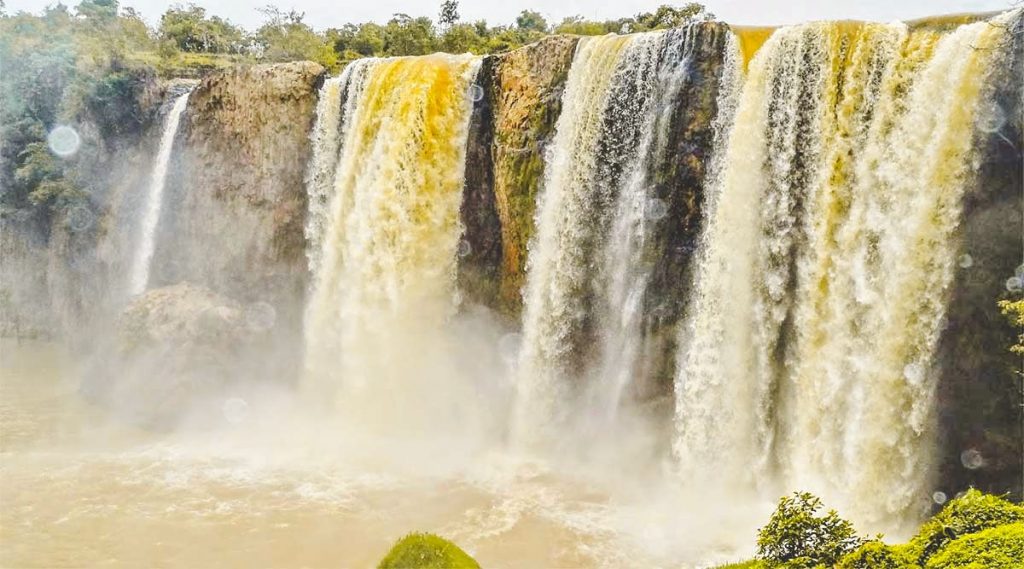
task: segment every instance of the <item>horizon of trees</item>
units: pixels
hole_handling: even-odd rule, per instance
[[[50,5],[38,15],[26,12],[7,14],[0,0],[0,18],[7,20],[54,22],[57,18],[81,29],[79,35],[93,36],[130,54],[151,53],[164,60],[190,54],[220,55],[274,62],[309,59],[335,71],[345,63],[362,57],[420,55],[437,52],[488,54],[506,51],[538,40],[552,33],[590,35],[639,32],[678,26],[693,21],[709,20],[715,18],[702,4],[691,2],[678,6],[662,5],[655,10],[617,19],[598,21],[576,16],[551,24],[537,11],[523,10],[512,24],[491,26],[484,19],[471,22],[461,21],[458,0],[443,0],[440,4],[436,21],[428,17],[396,13],[385,23],[370,22],[345,24],[317,31],[305,19],[305,13],[269,5],[257,9],[264,17],[263,24],[251,31],[211,13],[195,2],[176,3],[168,8],[153,27],[148,26],[137,11],[114,0],[83,0],[73,9],[60,2]]]

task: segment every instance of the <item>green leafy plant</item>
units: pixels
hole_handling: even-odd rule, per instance
[[[785,496],[780,499],[778,506],[766,525],[758,532],[758,558],[763,560],[770,566],[780,566],[794,568],[809,568],[821,565],[832,567],[844,556],[862,545],[863,540],[857,536],[851,523],[839,517],[833,509],[822,515],[817,514],[823,507],[821,499],[807,492],[798,492],[790,496]]]
[[[480,569],[480,565],[469,555],[453,543],[436,535],[425,533],[414,533],[404,537],[397,542],[379,564],[377,569]]]
[[[1024,564],[1024,522],[1000,526],[964,536],[952,541],[932,557],[925,566],[925,569],[1020,569]]]
[[[997,496],[986,494],[971,488],[961,496],[949,501],[940,513],[922,525],[918,533],[910,542],[911,551],[919,564],[925,565],[927,561],[949,543],[961,537],[991,528],[1009,524],[1024,522],[1024,508]]]
[[[879,539],[875,539],[866,542],[858,548],[844,556],[836,566],[836,569],[909,569],[918,567],[906,546],[897,546],[886,544]]]

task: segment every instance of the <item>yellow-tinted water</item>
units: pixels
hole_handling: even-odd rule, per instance
[[[710,510],[697,504],[690,511],[669,491],[652,490],[655,483],[630,484],[563,473],[492,450],[464,461],[455,450],[446,456],[438,447],[407,448],[400,454],[421,457],[411,463],[386,458],[396,450],[391,443],[332,444],[337,428],[314,421],[303,427],[302,414],[282,403],[283,392],[264,399],[252,394],[247,416],[214,430],[156,434],[120,422],[107,410],[87,403],[80,395],[67,359],[54,345],[3,342],[0,352],[0,568],[43,567],[373,567],[393,541],[410,531],[434,531],[455,540],[487,567],[696,566],[699,557],[734,558],[733,542],[753,544],[754,521],[721,520],[709,524],[705,513],[688,523],[694,512]],[[749,519],[763,519],[764,510]]]

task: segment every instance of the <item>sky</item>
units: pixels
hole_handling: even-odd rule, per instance
[[[940,14],[1002,10],[1021,2],[1012,0],[705,0],[704,4],[719,18],[732,24],[765,25],[780,25],[814,20],[855,19],[887,22]],[[257,28],[264,18],[255,8],[271,3],[285,10],[293,8],[306,14],[305,21],[317,29],[337,27],[344,23],[385,22],[395,13],[436,18],[441,0],[192,0],[195,4],[205,7],[209,14],[218,15],[249,29]],[[519,12],[525,9],[538,11],[554,24],[566,16],[581,15],[589,19],[612,19],[652,10],[661,4],[685,4],[683,0],[459,0],[459,11],[463,22],[485,19],[492,25],[512,23]],[[161,14],[172,4],[183,3],[176,0],[121,0],[121,5],[136,8],[151,25],[157,23]],[[8,13],[21,10],[37,12],[57,0],[6,0]],[[62,0],[71,7],[79,0]]]

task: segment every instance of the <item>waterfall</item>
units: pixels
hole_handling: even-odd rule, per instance
[[[422,57],[374,59],[353,64],[327,92],[344,89],[340,143],[335,142],[338,120],[327,116],[337,111],[338,97],[333,95],[322,105],[317,127],[328,132],[315,138],[312,192],[316,200],[323,200],[325,171],[330,169],[330,157],[316,158],[340,150],[322,224],[313,216],[311,245],[319,246],[306,322],[306,378],[311,390],[362,427],[394,428],[401,422],[421,428],[459,419],[450,409],[472,398],[454,385],[448,355],[452,351],[443,332],[455,306],[455,261],[461,230],[459,216],[472,97],[469,90],[481,64],[478,57],[434,55]]]
[[[537,211],[537,231],[528,262],[522,349],[518,369],[518,396],[514,430],[521,443],[532,446],[550,440],[556,429],[571,421],[579,429],[614,428],[630,395],[655,374],[651,362],[657,360],[648,332],[672,301],[651,292],[657,264],[671,264],[666,235],[686,232],[668,225],[688,216],[697,218],[696,212],[685,212],[687,187],[674,178],[686,177],[677,141],[688,101],[683,95],[684,87],[700,82],[695,65],[696,51],[715,34],[715,27],[693,26],[664,32],[585,38],[580,41],[570,71]]]
[[[189,93],[185,93],[175,99],[164,121],[160,143],[147,192],[142,207],[142,217],[140,223],[138,244],[133,256],[128,291],[131,296],[145,292],[149,279],[152,260],[155,248],[155,240],[159,222],[167,173],[181,116],[186,109]]]
[[[922,513],[932,495],[936,370],[931,368],[955,266],[956,236],[964,193],[980,160],[974,144],[976,124],[986,123],[988,74],[997,68],[1008,22],[999,20],[962,26],[947,34],[901,25],[819,23],[780,29],[756,52],[743,79],[731,132],[714,163],[722,165],[713,183],[715,200],[701,241],[690,314],[680,330],[675,451],[686,479],[752,485],[779,474],[783,488],[813,490],[869,528],[893,529]]]

